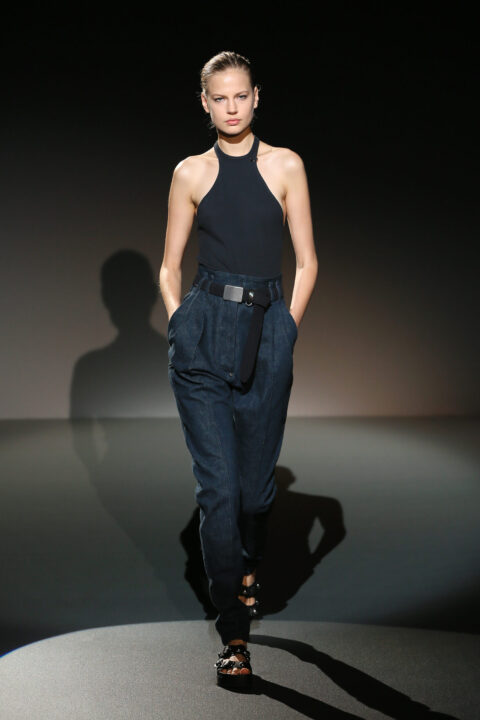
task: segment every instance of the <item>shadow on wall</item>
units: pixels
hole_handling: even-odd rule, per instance
[[[118,333],[110,344],[86,353],[78,359],[74,366],[70,394],[70,418],[154,417],[176,414],[175,402],[168,380],[168,344],[166,338],[157,332],[149,323],[152,310],[158,298],[158,288],[150,262],[144,255],[132,250],[121,250],[107,259],[101,269],[101,293],[103,302]]]

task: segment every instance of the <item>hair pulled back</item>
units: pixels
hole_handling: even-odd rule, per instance
[[[208,96],[208,80],[214,74],[231,68],[244,70],[248,73],[252,89],[255,87],[255,81],[254,72],[250,60],[244,56],[233,51],[222,51],[211,58],[205,63],[200,72],[200,76],[201,92]]]

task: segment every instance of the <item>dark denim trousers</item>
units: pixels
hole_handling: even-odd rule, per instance
[[[239,380],[239,370],[253,307],[217,296],[193,284],[170,319],[168,325],[168,375],[175,397],[196,481],[195,497],[200,509],[200,540],[211,600],[219,613],[215,625],[224,645],[236,637],[249,641],[250,619],[247,607],[238,597],[243,576],[256,569],[262,558],[266,535],[267,520],[276,494],[274,470],[281,450],[293,376],[293,351],[298,333],[297,326],[284,300],[281,275],[265,278],[208,269],[200,264],[198,268],[202,278],[253,289],[265,286],[277,288],[278,296],[265,311],[261,337],[252,378],[246,389]]]

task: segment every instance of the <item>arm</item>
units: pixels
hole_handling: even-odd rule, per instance
[[[302,319],[314,288],[318,272],[318,262],[314,242],[310,203],[308,184],[303,161],[297,153],[290,151],[285,161],[286,197],[285,195],[288,224],[296,257],[296,272],[290,307],[290,311],[298,327]]]
[[[182,275],[181,265],[185,249],[192,227],[195,211],[195,206],[191,196],[192,178],[193,174],[191,165],[188,158],[179,163],[174,170],[168,200],[168,215],[163,259],[159,274],[159,287],[169,318],[181,303]]]

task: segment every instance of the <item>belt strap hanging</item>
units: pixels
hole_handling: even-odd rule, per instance
[[[268,287],[261,287],[252,289],[214,282],[197,273],[193,283],[210,292],[227,300],[242,302],[249,306],[253,306],[252,315],[243,352],[240,367],[240,381],[245,385],[249,380],[253,370],[263,328],[264,312],[271,303],[271,295]],[[273,286],[272,291],[275,297],[277,296],[277,288]]]
[[[263,328],[264,313],[266,309],[271,303],[270,294],[266,288],[255,288],[254,294],[252,315],[242,357],[240,368],[240,381],[245,384],[248,382],[253,370]]]

